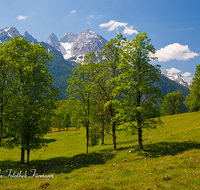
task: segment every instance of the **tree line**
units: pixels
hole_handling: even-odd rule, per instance
[[[113,149],[116,150],[116,130],[119,125],[124,125],[124,130],[128,131],[132,134],[138,134],[138,148],[143,150],[143,144],[142,133],[144,129],[151,129],[163,124],[159,117],[165,115],[172,115],[186,112],[188,107],[190,111],[198,111],[200,107],[199,90],[198,84],[200,73],[200,66],[197,66],[196,74],[191,87],[191,94],[185,97],[179,92],[172,92],[164,96],[159,88],[154,85],[160,81],[160,65],[153,65],[148,62],[153,60],[156,61],[155,53],[155,49],[148,38],[147,33],[143,32],[136,35],[133,40],[126,40],[122,35],[118,35],[115,39],[111,39],[103,48],[97,56],[94,52],[90,52],[85,58],[85,60],[73,69],[73,73],[68,81],[68,87],[66,91],[69,96],[69,101],[73,101],[73,111],[69,111],[71,116],[77,118],[71,120],[73,124],[85,127],[86,131],[86,153],[88,153],[89,140],[92,146],[98,144],[98,140],[101,139],[101,144],[104,144],[104,137],[105,133],[112,135],[113,143]]]
[[[153,65],[148,62],[158,59],[154,55],[156,50],[150,41],[146,32],[140,32],[131,40],[127,40],[121,35],[117,35],[116,39],[111,39],[98,54],[91,52],[86,56],[83,62],[78,64],[72,71],[72,74],[67,82],[69,87],[66,90],[68,96],[68,100],[58,100],[59,96],[59,90],[53,87],[53,78],[48,69],[49,65],[53,59],[52,55],[47,52],[44,47],[37,44],[30,44],[24,38],[18,37],[12,38],[7,42],[0,46],[0,146],[7,148],[12,148],[17,147],[21,149],[21,156],[20,163],[24,163],[25,151],[27,152],[27,164],[29,164],[30,151],[41,148],[44,144],[41,138],[53,127],[59,126],[59,131],[61,128],[76,127],[84,127],[86,130],[86,154],[90,143],[93,146],[98,144],[100,139],[104,145],[104,137],[106,133],[112,136],[113,144],[113,150],[117,150],[117,137],[116,132],[119,126],[124,126],[124,130],[132,134],[137,134],[138,138],[138,148],[143,150],[143,129],[151,129],[163,124],[159,116],[168,114],[170,115],[185,112],[185,105],[189,107],[189,111],[198,111],[200,107],[199,92],[199,86],[200,66],[197,67],[191,88],[191,92],[184,103],[184,98],[180,92],[172,92],[163,97],[160,89],[154,85],[160,80],[160,65]]]
[[[143,129],[151,129],[162,123],[161,118],[156,118],[159,114],[159,110],[156,106],[161,98],[162,94],[161,90],[157,87],[154,86],[154,82],[159,81],[160,69],[159,65],[152,66],[148,61],[156,60],[155,53],[155,49],[148,38],[147,34],[144,32],[139,34],[132,40],[126,40],[122,35],[118,35],[115,39],[110,40],[104,47],[98,55],[95,55],[94,52],[90,52],[86,57],[83,62],[73,69],[73,73],[68,81],[68,85],[67,92],[70,99],[75,101],[76,103],[73,114],[77,114],[79,119],[78,120],[86,129],[86,153],[88,152],[89,136],[96,133],[95,131],[100,130],[103,140],[104,131],[111,133],[113,141],[113,149],[116,150],[116,129],[119,124],[127,123],[128,127],[133,133],[137,132],[139,149],[143,149],[142,138]]]

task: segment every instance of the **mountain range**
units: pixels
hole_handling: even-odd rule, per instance
[[[184,77],[180,74],[175,74],[169,71],[170,70],[162,69],[161,67],[161,74],[162,74],[168,78],[179,83],[180,84],[189,88],[192,83],[193,82],[189,80]]]
[[[64,59],[69,60],[76,62],[79,62],[83,60],[85,55],[89,53],[90,51],[94,51],[97,54],[102,49],[103,45],[107,43],[108,41],[103,38],[103,37],[89,29],[85,30],[87,31],[77,34],[70,32],[65,33],[59,40],[56,35],[53,33],[49,36],[46,42],[47,43],[52,46],[63,54]],[[192,81],[190,81],[183,76],[179,74],[175,74],[167,70],[163,69],[161,69],[161,74],[162,74],[168,78],[179,83],[180,84],[189,88],[189,85],[190,87]]]
[[[86,55],[91,51],[95,52],[96,54],[100,52],[104,44],[109,42],[100,35],[89,29],[84,32],[77,34],[70,32],[64,33],[60,39],[52,32],[45,42],[39,42],[31,35],[26,31],[24,35],[20,34],[18,30],[14,27],[7,28],[9,27],[0,30],[0,44],[4,42],[9,40],[10,38],[18,36],[22,36],[26,39],[31,43],[38,43],[46,47],[46,50],[54,55],[54,59],[49,68],[50,73],[54,76],[54,86],[59,87],[63,95],[66,93],[65,90],[67,86],[66,82],[72,72],[72,68],[77,65],[77,63],[82,61]],[[170,92],[175,91],[180,91],[184,96],[189,94],[189,87],[192,81],[189,81],[179,74],[174,74],[164,69],[161,69],[161,83],[156,84],[161,88],[164,95]]]
[[[98,34],[89,29],[88,29],[84,32],[79,33],[81,34],[77,34],[70,32],[65,33],[59,40],[56,35],[53,33],[49,36],[46,42],[47,43],[52,46],[63,54],[64,59],[68,60],[68,59],[75,62],[79,62],[83,60],[85,56],[86,55],[91,51],[92,51],[96,54],[100,52],[103,47],[103,45],[107,43],[108,41]]]

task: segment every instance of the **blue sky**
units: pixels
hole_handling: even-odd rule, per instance
[[[35,38],[39,41],[46,41],[49,35],[53,32],[60,38],[66,32],[71,32],[78,33],[83,32],[88,28],[101,35],[108,40],[116,37],[117,33],[122,33],[126,38],[132,40],[138,31],[147,33],[157,51],[158,63],[163,69],[171,69],[172,72],[182,74],[186,77],[190,78],[194,75],[196,66],[200,63],[200,0],[112,0],[39,0],[0,0],[1,11],[0,12],[0,29],[15,26],[22,35],[26,30]]]

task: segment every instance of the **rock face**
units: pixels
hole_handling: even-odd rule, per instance
[[[64,43],[68,42],[69,43],[73,42],[77,37],[79,35],[71,32],[69,32],[65,33],[60,39],[60,42]]]
[[[32,34],[31,36],[27,31],[24,33],[24,37],[35,43],[37,43],[37,39],[33,38]]]
[[[190,84],[191,86],[192,81],[190,81],[184,77],[180,74],[176,74],[172,73],[167,70],[163,69],[161,69],[161,74],[162,74],[168,78],[174,81],[175,81],[180,84],[189,88]]]
[[[107,43],[107,39],[106,41],[103,37],[96,33],[88,29],[87,29],[85,33],[83,33],[79,34],[75,41],[73,42],[72,51],[71,51],[73,56],[83,55],[83,56],[87,54],[91,51],[95,51],[93,52],[96,53],[96,54],[100,52],[103,47],[103,45]]]
[[[86,30],[86,31],[79,34],[77,34],[70,32],[65,33],[58,41],[58,38],[54,35],[56,34],[51,34],[48,38],[46,42],[47,43],[52,46],[63,54],[63,56],[65,59],[69,59],[72,61],[76,62],[81,61],[83,60],[85,55],[92,51],[97,54],[98,53],[100,52],[104,44],[108,43],[107,42],[102,36],[96,33],[89,29]]]
[[[9,28],[7,27],[5,28],[0,30],[0,39],[1,37],[0,43],[4,43],[2,42],[7,41],[11,38],[18,36],[20,36],[24,37],[30,41],[34,43],[37,43],[37,40],[31,35],[26,31],[24,34],[25,35],[21,35],[18,30],[14,27]]]
[[[47,43],[52,46],[57,50],[60,51],[60,45],[61,47],[59,40],[55,34],[53,33],[51,33],[51,34],[48,38],[46,42]]]
[[[20,36],[20,34],[18,30],[14,27],[9,28],[7,27],[1,30],[0,31],[0,38],[4,37],[5,36],[13,37]]]

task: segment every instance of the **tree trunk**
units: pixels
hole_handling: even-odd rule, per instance
[[[3,138],[3,120],[1,118],[0,123],[1,129],[0,134],[1,132],[0,137],[0,145],[1,147],[1,143]]]
[[[142,150],[143,150],[142,137],[142,129],[140,128],[138,128],[138,135],[139,149]]]
[[[30,152],[30,149],[27,149],[27,165],[29,165]]]
[[[116,150],[116,141],[115,128],[115,120],[112,124],[112,129],[113,143],[113,149]]]
[[[30,133],[28,133],[27,138],[27,165],[29,165],[29,161],[30,149],[29,147],[30,143]],[[29,123],[29,122],[28,121],[28,123]]]
[[[89,142],[89,125],[87,125],[86,128],[86,154],[88,154],[88,150]]]
[[[24,163],[24,159],[25,149],[23,148],[21,148],[21,158],[20,163],[23,164]]]
[[[104,126],[102,126],[101,135],[101,145],[105,144],[104,143]]]

